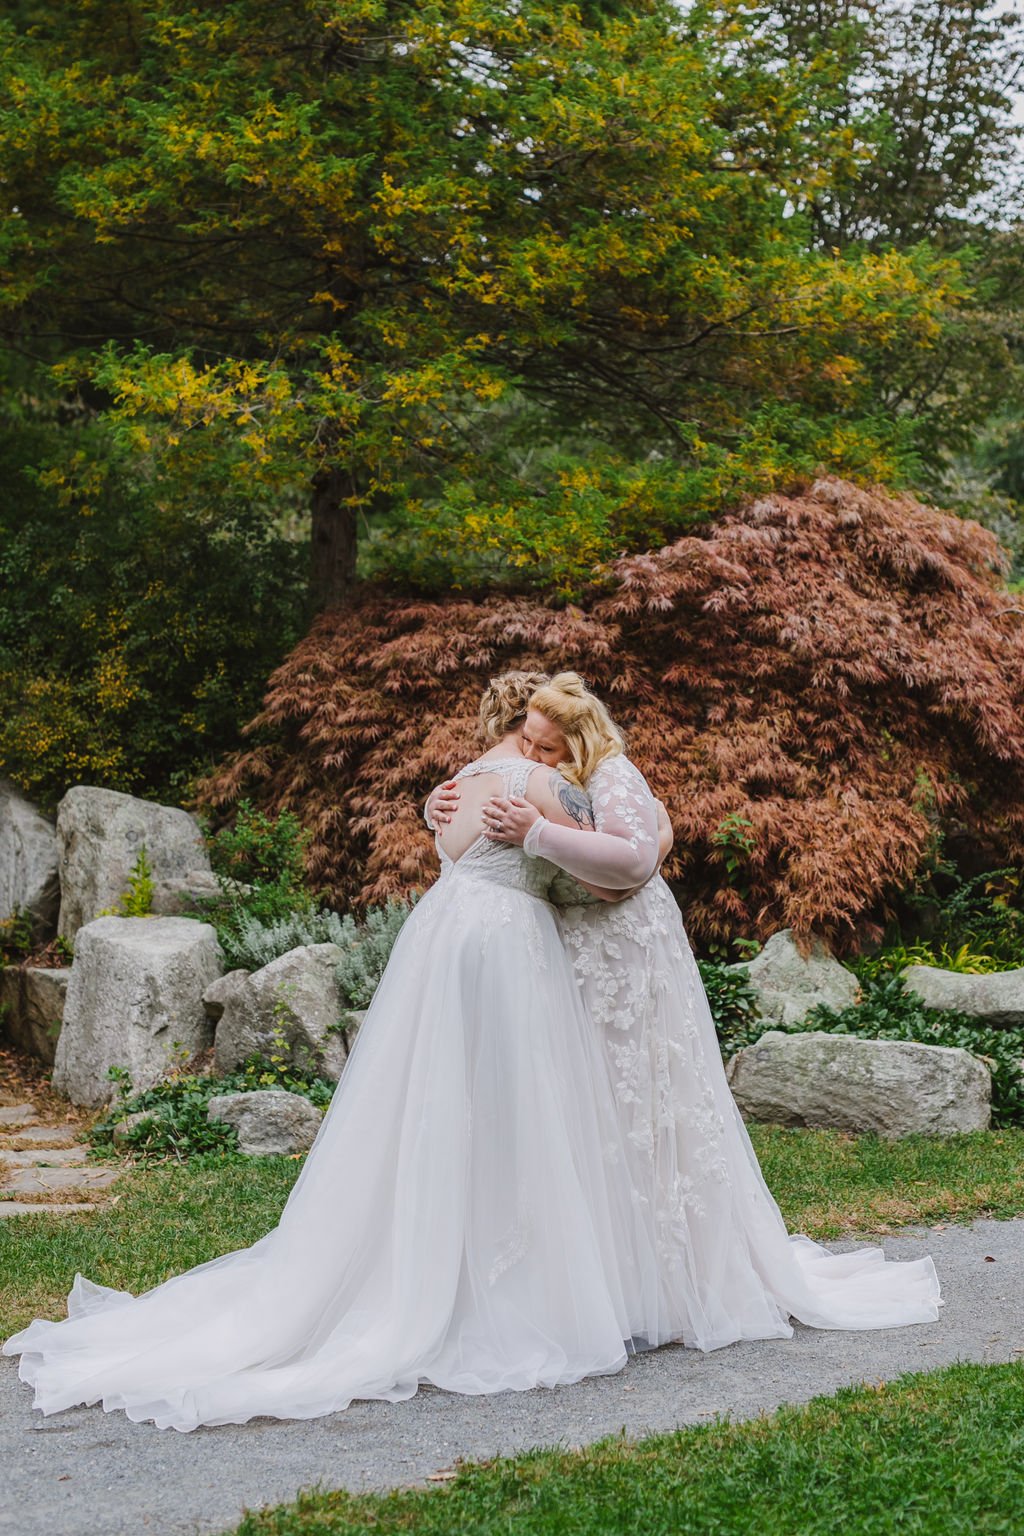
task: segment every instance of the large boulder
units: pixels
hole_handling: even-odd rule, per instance
[[[727,1076],[739,1108],[748,1119],[779,1124],[833,1128],[854,1132],[872,1132],[893,1139],[920,1132],[941,1135],[987,1129],[990,1123],[991,1077],[987,1065],[963,1049],[814,1032],[789,1034],[770,1030],[752,1045],[737,1051],[727,1064]]]
[[[814,1006],[825,1005],[839,1011],[855,1002],[858,994],[858,981],[832,954],[820,939],[813,940],[808,955],[803,955],[794,941],[791,930],[785,929],[773,935],[753,960],[732,965],[729,970],[746,973],[755,990],[757,1007],[762,1019],[789,1026],[800,1023]]]
[[[0,973],[0,1037],[17,1049],[49,1065],[53,1063],[62,1021],[67,989],[71,973],[71,968],[48,968],[19,965],[4,968]]]
[[[58,807],[57,832],[60,848],[60,876],[61,888],[59,935],[69,939],[102,912],[115,907],[128,886],[132,870],[144,845],[154,884],[153,911],[163,915],[187,912],[194,897],[215,895],[218,889],[197,822],[184,810],[148,802],[120,792],[87,786],[75,786],[67,792]]]
[[[958,973],[934,967],[917,965],[904,969],[902,976],[906,989],[915,993],[929,1008],[959,1011],[982,1025],[994,1027],[1024,1027],[1024,968],[989,974]]]
[[[313,1070],[334,1082],[339,1078],[346,1059],[352,1033],[335,977],[335,967],[342,951],[329,943],[295,948],[252,974],[236,970],[219,979],[204,994],[203,1001],[215,1029],[215,1068],[220,1073],[231,1073],[253,1055],[266,1056],[286,1048],[293,1064],[301,1070]]]
[[[110,1066],[126,1067],[137,1090],[155,1086],[177,1058],[192,1057],[210,1046],[213,1031],[202,1004],[202,994],[223,969],[223,958],[212,926],[186,917],[123,918],[106,916],[79,929],[55,1062],[53,1085],[77,1104],[93,1107],[110,1100],[115,1089],[107,1076]]]
[[[8,782],[0,780],[0,923],[19,911],[28,917],[34,942],[43,942],[52,937],[56,929],[60,899],[57,834],[54,825]]]
[[[322,1112],[304,1096],[283,1090],[270,1089],[234,1093],[215,1096],[209,1103],[207,1117],[210,1122],[221,1120],[235,1127],[238,1134],[239,1149],[243,1154],[253,1156],[292,1155],[307,1151],[314,1141],[322,1120]]]

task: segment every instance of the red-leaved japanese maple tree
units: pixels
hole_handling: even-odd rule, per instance
[[[202,803],[225,808],[246,793],[270,810],[292,807],[311,832],[310,880],[338,905],[371,904],[431,881],[438,866],[419,808],[432,785],[477,753],[476,704],[487,677],[509,667],[579,670],[604,697],[628,735],[629,751],[667,805],[677,836],[668,866],[695,941],[768,934],[783,926],[845,944],[875,934],[898,892],[915,876],[942,831],[969,843],[980,863],[1024,862],[1024,607],[1005,588],[1001,553],[990,532],[912,499],[825,478],[800,495],[765,497],[722,519],[705,534],[616,563],[615,586],[584,608],[547,606],[535,597],[428,600],[369,590],[348,609],[324,614],[270,680],[264,709],[247,729],[253,743],[206,781]]]

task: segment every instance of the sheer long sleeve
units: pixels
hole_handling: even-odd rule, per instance
[[[592,802],[596,831],[561,826],[541,818],[530,827],[524,843],[526,853],[543,857],[577,878],[610,889],[627,889],[645,882],[656,870],[659,860],[657,804],[642,774],[621,754],[602,763],[588,786]]]

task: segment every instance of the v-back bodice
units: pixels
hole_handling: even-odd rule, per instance
[[[441,863],[441,879],[456,877],[479,880],[515,889],[547,901],[549,888],[556,871],[548,860],[527,856],[520,847],[493,841],[482,831],[457,859],[453,860],[446,852],[439,836],[435,841]],[[520,756],[500,759],[478,760],[465,766],[455,776],[456,780],[490,773],[501,781],[500,793],[505,797],[522,796],[525,792],[530,774],[537,764]]]

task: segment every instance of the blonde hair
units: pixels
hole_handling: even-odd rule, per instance
[[[524,721],[532,696],[538,689],[549,682],[549,675],[543,672],[512,670],[491,679],[481,699],[479,713],[481,725],[487,738],[493,741],[500,741]]]
[[[566,739],[569,757],[558,766],[564,777],[584,789],[601,762],[626,750],[624,737],[600,699],[590,691],[582,678],[574,672],[565,672],[556,675],[534,693],[528,704],[560,730]]]

